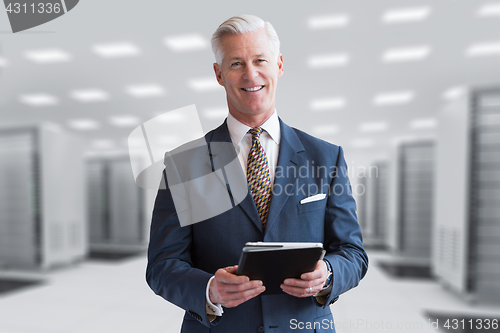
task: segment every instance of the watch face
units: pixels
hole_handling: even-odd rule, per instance
[[[332,272],[329,272],[329,274],[325,282],[325,287],[330,285],[331,279],[332,281],[332,276],[333,276]]]

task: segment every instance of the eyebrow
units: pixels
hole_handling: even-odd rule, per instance
[[[228,59],[228,61],[241,60],[243,60],[243,58],[241,57],[232,57]],[[256,58],[265,57],[265,54],[257,54],[253,55],[253,57],[258,57]]]

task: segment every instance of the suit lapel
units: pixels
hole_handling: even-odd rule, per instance
[[[230,137],[226,120],[223,124],[213,131],[212,135],[206,137],[207,143],[209,147],[208,154],[211,155],[207,162],[212,170],[216,170],[219,169],[237,157],[235,149]],[[245,199],[240,202],[238,206],[240,207],[254,224],[262,233],[263,229],[259,214],[248,187],[247,188],[247,195]],[[217,176],[225,186],[227,183],[222,173],[218,171]],[[243,170],[241,176],[244,177]]]
[[[220,155],[224,154],[224,149],[222,148],[226,145],[232,144],[227,127],[226,120],[224,123],[213,131],[211,136],[207,135],[206,138],[208,148],[207,153],[210,157],[205,161],[208,165],[207,167],[213,171],[220,169],[222,160],[225,159]],[[226,182],[223,176],[220,172],[215,173],[222,183],[222,184],[226,185]]]
[[[209,166],[212,171],[215,171],[222,168],[227,159],[233,160],[230,157],[237,158],[237,156],[228,131],[226,121],[223,124],[213,131],[211,136],[207,136],[206,139],[208,147],[207,154],[208,152],[209,157],[206,162]],[[222,184],[226,185],[227,183],[223,176],[222,172],[216,172],[217,176],[222,183]]]
[[[272,228],[272,225],[278,221],[278,216],[289,197],[293,195],[297,182],[297,178],[299,169],[305,162],[304,158],[298,154],[305,150],[302,144],[293,129],[285,124],[279,118],[281,134],[278,159],[275,175],[273,190],[266,228],[266,232]]]

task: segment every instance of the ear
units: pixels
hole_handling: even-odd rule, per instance
[[[222,73],[220,67],[217,63],[214,63],[213,66],[214,71],[216,76],[216,78],[218,82],[221,86],[224,86],[224,83],[222,77]]]
[[[281,52],[278,57],[277,66],[278,64],[278,78],[282,76],[284,72],[283,59]]]

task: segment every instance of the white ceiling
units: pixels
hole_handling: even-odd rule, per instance
[[[297,5],[290,1],[188,1],[180,2],[162,1],[84,0],[63,17],[27,31],[12,35],[6,13],[0,11],[0,122],[5,123],[48,121],[54,122],[84,137],[89,143],[89,149],[99,149],[99,143],[111,141],[113,149],[126,149],[126,139],[137,122],[144,122],[158,114],[195,103],[205,131],[216,126],[225,118],[213,111],[225,107],[225,94],[223,88],[207,91],[192,89],[192,80],[208,78],[215,81],[212,68],[213,56],[209,47],[178,53],[165,45],[165,38],[196,33],[207,41],[218,25],[231,16],[241,13],[254,14],[273,24],[280,37],[286,73],[279,81],[276,107],[283,120],[291,125],[344,147],[350,160],[386,156],[391,143],[398,137],[427,137],[435,134],[436,127],[415,129],[411,122],[421,120],[420,127],[433,124],[433,119],[446,101],[442,96],[451,88],[465,86],[500,86],[500,10],[485,17],[479,14],[485,4],[500,6],[500,1],[421,0],[307,1]],[[121,58],[104,58],[95,52],[96,44],[128,43],[135,47],[135,55]],[[428,15],[424,20],[386,24],[381,20],[387,11],[413,8]],[[383,57],[388,50],[407,48],[421,58],[415,61],[385,62]],[[379,94],[403,92],[409,102],[404,104],[378,105],[374,102]],[[342,26],[312,30],[310,19],[334,15]],[[58,51],[59,62],[41,63],[34,61],[32,51],[48,49]],[[42,93],[51,96],[47,101],[50,105],[38,107],[26,104],[26,95]],[[144,84],[155,85],[151,97],[135,97],[129,93],[131,87]],[[486,43],[490,50],[486,55],[472,57],[467,54],[470,46]],[[311,67],[310,63],[317,63],[329,55],[335,56],[325,62],[341,62],[343,66]],[[84,94],[87,89],[95,90],[86,93],[97,97],[98,101],[85,103],[73,96]],[[88,130],[78,130],[71,127],[80,119],[86,119]],[[329,104],[338,106],[316,111],[314,105]],[[121,114],[128,116],[119,128]]]

